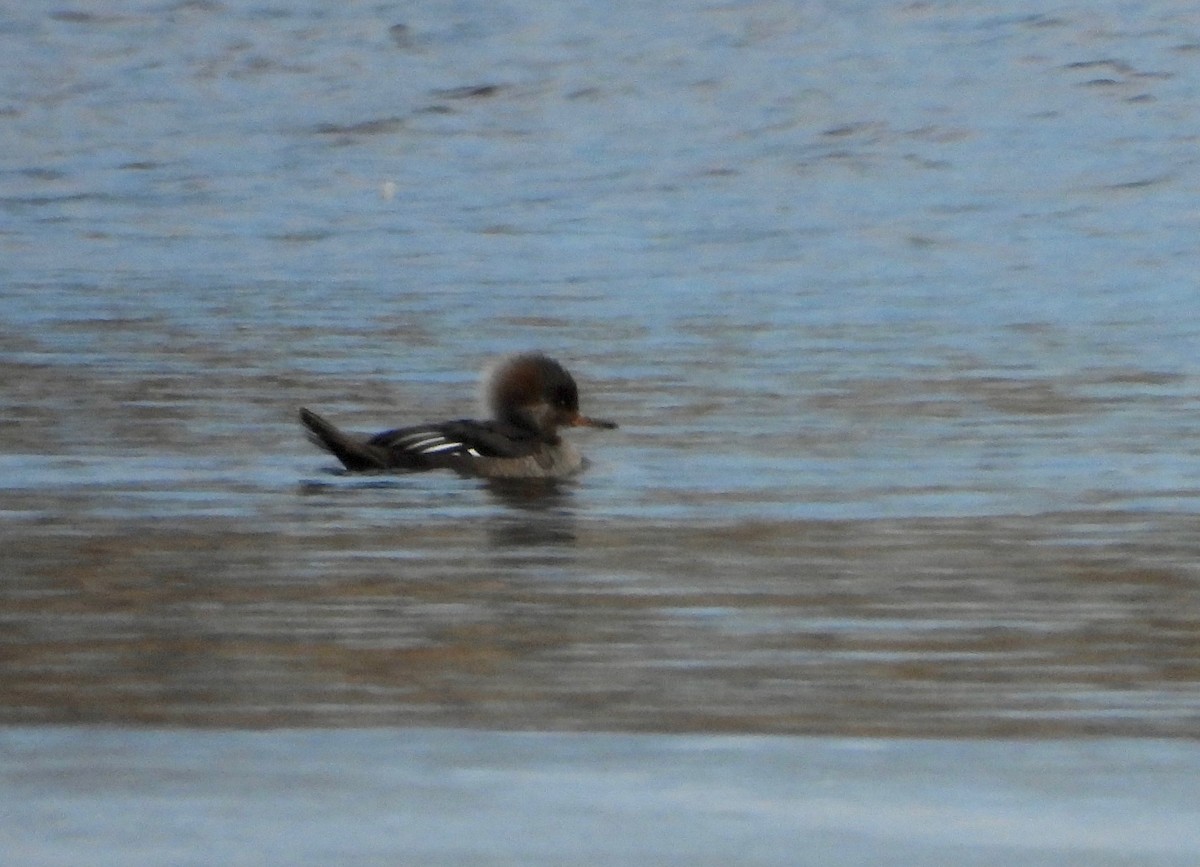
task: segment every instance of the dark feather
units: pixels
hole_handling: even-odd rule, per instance
[[[368,441],[369,445],[387,450],[392,455],[407,454],[418,460],[436,462],[440,458],[463,456],[498,458],[522,458],[532,454],[546,441],[535,433],[503,422],[462,419],[437,424],[406,427],[377,434]]]

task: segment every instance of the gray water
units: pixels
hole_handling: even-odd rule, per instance
[[[1200,729],[1200,324],[1196,278],[1200,17],[1191,4],[784,3],[256,3],[228,2],[25,4],[0,14],[0,721],[244,726],[405,725],[903,736],[1195,736]],[[620,420],[622,429],[574,438],[593,463],[581,479],[553,490],[500,490],[446,475],[347,478],[300,436],[294,410],[304,404],[362,431],[474,413],[476,372],[497,353],[541,347],[576,373],[586,411]]]
[[[241,731],[165,731],[43,727],[0,729],[0,781],[6,796],[0,826],[6,861],[23,867],[183,865],[322,867],[329,865],[595,865],[855,867],[956,864],[966,867],[1192,867],[1200,854],[1200,822],[1196,822],[1200,750],[1194,742],[1114,739],[1028,742],[579,733],[507,733],[429,729]]]
[[[1196,863],[1196,736],[1200,729],[1200,325],[1197,284],[1200,15],[1190,3],[568,2],[104,2],[11,4],[0,13],[0,724],[0,848],[23,863],[536,864],[877,864],[1172,864]],[[447,475],[347,477],[302,438],[294,414],[304,404],[361,431],[474,413],[476,372],[494,355],[543,348],[576,373],[587,412],[620,420],[621,430],[575,436],[592,466],[566,486],[497,488]]]

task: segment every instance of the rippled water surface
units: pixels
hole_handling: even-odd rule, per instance
[[[0,721],[216,725],[387,724],[940,736],[1071,735],[1194,736],[1200,729],[1200,324],[1196,310],[1200,17],[1188,3],[1033,4],[879,3],[288,3],[227,2],[27,4],[0,19]],[[304,404],[362,431],[475,412],[476,371],[497,353],[542,347],[577,374],[586,411],[620,420],[621,430],[576,435],[593,466],[566,486],[497,488],[445,475],[346,477],[302,438],[294,414]]]

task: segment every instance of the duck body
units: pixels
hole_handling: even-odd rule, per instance
[[[560,427],[617,428],[614,422],[586,417],[579,412],[577,387],[571,375],[557,362],[539,353],[510,356],[497,364],[486,388],[493,418],[488,420],[461,419],[408,426],[368,436],[346,433],[315,412],[302,407],[299,418],[312,441],[335,456],[351,472],[391,471],[408,472],[448,469],[464,475],[491,478],[563,478],[579,472],[586,465],[583,456],[557,433]]]

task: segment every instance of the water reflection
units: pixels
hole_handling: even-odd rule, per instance
[[[576,544],[576,484],[571,481],[540,479],[461,479],[446,473],[419,474],[397,473],[363,474],[332,468],[327,470],[328,480],[304,479],[297,484],[299,496],[342,507],[355,507],[365,517],[369,508],[386,515],[389,522],[411,529],[414,522],[478,527],[481,521],[486,528],[488,548],[510,551],[517,549],[568,548]],[[443,515],[431,516],[430,509],[445,509]]]
[[[488,536],[490,546],[495,549],[572,547],[576,542],[574,503],[574,488],[571,482],[537,479],[501,479],[484,482],[487,492],[503,509],[489,519]]]

